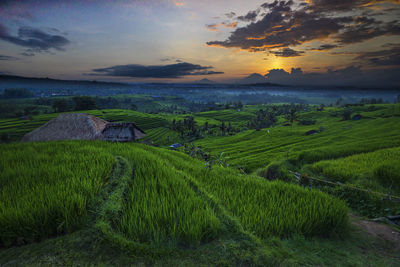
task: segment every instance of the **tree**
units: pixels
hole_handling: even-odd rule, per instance
[[[28,89],[22,88],[13,88],[9,89],[5,89],[2,95],[2,97],[6,99],[17,98],[26,98],[33,97],[33,93],[31,93]]]
[[[225,128],[225,124],[223,121],[220,126],[220,128],[222,135],[225,135],[226,127]]]
[[[207,121],[206,121],[203,126],[203,131],[206,131],[204,132],[208,131],[209,125]]]
[[[171,127],[172,130],[176,130],[176,119],[173,119]]]
[[[352,111],[349,109],[345,109],[342,114],[343,121],[344,120],[350,120],[351,118]]]
[[[228,134],[229,134],[233,132],[233,128],[231,122],[229,122],[227,129]]]
[[[336,106],[339,106],[343,100],[343,99],[341,96],[336,102]]]
[[[40,113],[38,112],[40,111],[36,110],[37,106],[28,106],[24,108],[24,114],[27,115],[37,115]]]
[[[286,117],[287,119],[290,123],[291,127],[291,132],[293,127],[293,123],[297,118],[297,112],[296,107],[295,109],[294,107],[290,109],[289,112]]]
[[[95,109],[97,108],[95,99],[93,97],[87,96],[77,96],[72,98],[75,104],[75,110],[86,110]]]
[[[68,111],[68,104],[67,100],[62,98],[63,99],[57,99],[53,102],[52,106],[56,113],[57,112],[63,112]]]
[[[138,109],[137,105],[133,104],[132,103],[130,109],[134,111],[137,111]]]

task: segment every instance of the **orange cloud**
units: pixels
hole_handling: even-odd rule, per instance
[[[184,2],[175,0],[174,2],[175,6],[184,6]]]
[[[221,27],[232,28],[236,28],[238,23],[236,22],[231,23],[227,22],[223,22],[219,24],[210,24],[206,25],[207,29],[207,30],[217,32],[219,32],[219,29],[217,28]]]

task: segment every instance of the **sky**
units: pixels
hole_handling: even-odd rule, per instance
[[[340,83],[344,84],[365,83],[383,83],[394,86],[400,85],[400,0],[291,0],[287,1],[259,0],[118,0],[112,1],[96,0],[0,0],[0,73],[33,77],[48,77],[62,79],[98,80],[132,82],[190,82],[206,78],[221,82],[237,81],[253,73],[262,74],[268,81],[297,84]]]

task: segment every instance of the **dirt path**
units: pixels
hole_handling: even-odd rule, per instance
[[[368,233],[373,236],[381,239],[393,244],[394,247],[393,247],[396,251],[400,251],[400,232],[383,223],[380,223],[368,220],[365,220],[352,214],[350,214],[352,224],[362,229]]]

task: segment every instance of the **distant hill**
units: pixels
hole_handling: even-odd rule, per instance
[[[8,75],[0,75],[0,87],[6,87],[15,86],[19,87],[23,86],[30,87],[34,87],[39,85],[52,86],[62,85],[85,86],[100,86],[104,87],[105,86],[111,87],[116,86],[120,87],[123,86],[127,86],[129,85],[124,83],[108,82],[101,82],[93,80],[94,81],[76,80],[63,80],[47,78],[37,78],[27,77]]]
[[[217,82],[210,80],[206,78],[196,81],[192,82],[194,84],[217,84]]]
[[[268,81],[268,79],[263,76],[262,75],[257,73],[254,73],[242,79],[236,80],[236,83],[241,84],[252,84],[267,83]]]

